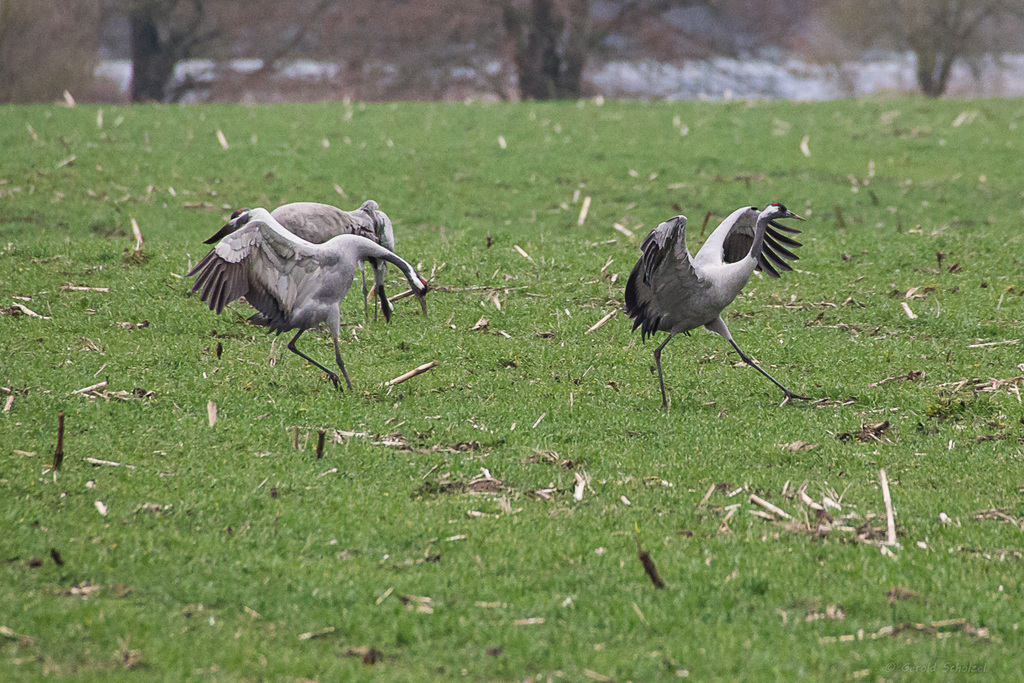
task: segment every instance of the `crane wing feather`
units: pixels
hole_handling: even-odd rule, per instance
[[[378,203],[373,200],[367,200],[356,210],[349,212],[327,204],[312,202],[299,202],[282,205],[273,211],[272,215],[287,229],[302,238],[317,244],[323,243],[334,237],[345,234],[352,234],[367,238],[394,252],[395,243],[393,226],[387,214],[381,211]]]
[[[635,265],[627,282],[625,297],[626,312],[634,321],[634,329],[640,326],[643,339],[657,331],[662,321],[673,314],[673,303],[693,296],[694,291],[708,288],[708,283],[697,274],[693,265],[693,259],[686,246],[685,237],[685,218],[680,216],[662,223],[647,236],[641,245],[642,255]]]
[[[767,259],[765,256],[764,251],[757,255],[757,263],[756,270],[764,272],[774,278],[779,278],[780,276],[778,272]]]
[[[757,264],[756,269],[776,278],[780,276],[778,271],[790,271],[794,270],[785,260],[795,261],[800,259],[786,247],[799,248],[802,244],[780,233],[780,230],[793,234],[801,234],[799,230],[772,220],[766,229],[761,253],[757,255]]]
[[[211,310],[220,313],[226,305],[243,296],[270,321],[271,329],[287,329],[288,319],[299,303],[318,287],[325,256],[317,246],[290,233],[264,209],[252,209],[247,224],[227,235],[189,272],[189,276],[198,275],[191,291],[200,291],[201,300],[207,302]]]
[[[779,271],[793,271],[792,267],[781,257],[766,245],[763,249],[762,252],[768,261],[772,263]]]
[[[790,260],[800,260],[797,256],[779,243],[773,236],[766,234],[765,239],[765,244],[780,255],[781,255]]]
[[[723,244],[722,262],[727,264],[730,263],[735,263],[747,257],[753,244],[754,239],[753,234],[740,231],[732,231],[726,238]]]
[[[728,264],[738,262],[751,255],[754,242],[758,213],[756,206],[745,209],[739,209],[727,218],[720,227],[727,226],[727,233],[719,243],[721,248],[720,263]],[[754,255],[756,259],[755,269],[766,273],[773,277],[778,277],[778,270],[788,271],[792,269],[784,260],[798,260],[797,256],[788,248],[802,247],[801,243],[781,233],[798,234],[802,231],[772,220],[766,229],[761,254]],[[697,258],[698,263],[714,263],[716,254],[702,257],[703,247]],[[714,236],[705,244],[713,244]]]
[[[788,237],[781,234],[777,230],[772,228],[775,226],[781,227],[781,225],[773,221],[766,230],[766,235],[770,235],[777,241],[782,244],[793,247],[800,247],[802,244]],[[800,231],[794,228],[789,228],[788,231],[792,234],[800,234]]]
[[[792,227],[788,225],[782,224],[774,220],[769,221],[769,225],[778,229],[784,232],[792,234],[800,234],[801,230]]]
[[[757,218],[757,209],[753,207],[744,207],[735,211],[726,218],[715,231],[716,233],[725,226],[728,226],[726,234],[721,241],[721,253],[717,255],[709,254],[709,263],[735,263],[742,260],[748,256],[754,241],[754,237]],[[707,243],[714,243],[714,233]],[[703,262],[702,258],[697,259]]]
[[[271,216],[296,237],[314,244],[321,244],[338,235],[353,234],[365,237],[393,251],[394,247],[393,227],[390,220],[375,201],[368,200],[357,210],[349,212],[328,204],[313,202],[297,202],[285,204],[274,209]],[[251,214],[250,209],[235,211],[232,218],[204,243],[214,244],[243,228],[249,219],[238,220],[240,214]]]

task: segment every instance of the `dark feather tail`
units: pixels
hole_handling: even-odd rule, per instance
[[[649,312],[645,303],[640,301],[638,295],[639,281],[643,279],[643,260],[641,259],[633,269],[627,282],[625,293],[625,311],[629,317],[633,319],[632,332],[640,327],[642,340],[654,334],[658,329],[660,318],[656,316],[652,317]]]
[[[260,326],[265,327],[270,325],[270,322],[267,316],[262,313],[257,313],[250,316],[246,321],[255,326]]]
[[[383,282],[376,284],[376,291],[386,323],[390,323],[391,317],[391,305],[385,293],[385,288]]]

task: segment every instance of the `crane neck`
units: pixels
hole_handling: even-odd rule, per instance
[[[376,253],[368,255],[372,258],[389,262],[397,267],[408,277],[416,275],[416,272],[412,265],[391,251],[384,248],[379,248]]]
[[[421,279],[418,273],[412,265],[388,249],[377,244],[366,238],[358,238],[359,248],[357,255],[359,260],[373,260],[377,262],[385,261],[394,265],[400,269],[414,290],[422,289]]]
[[[762,251],[767,228],[771,218],[762,212],[758,217],[755,225],[754,238],[749,255],[756,260]]]

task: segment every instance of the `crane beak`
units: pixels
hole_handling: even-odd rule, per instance
[[[424,316],[427,316],[426,294],[429,290],[429,285],[426,280],[421,277],[420,280],[424,287],[423,291],[418,296]]]
[[[797,220],[804,221],[805,219],[798,215],[792,212],[787,210],[787,214],[783,217],[788,218],[792,218]]]

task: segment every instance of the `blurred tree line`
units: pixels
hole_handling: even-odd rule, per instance
[[[348,96],[364,99],[439,99],[485,93],[505,99],[575,98],[586,95],[584,75],[589,63],[614,59],[673,61],[722,55],[742,58],[768,50],[836,63],[872,49],[915,53],[919,89],[929,97],[944,94],[955,62],[1024,48],[1024,0],[449,0],[437,3],[400,0],[87,0],[0,0],[0,102],[51,100],[68,88],[87,98],[118,99],[91,77],[101,55],[132,60],[131,101],[175,101],[197,89],[214,99],[331,99]],[[213,65],[213,78],[175,77],[175,67],[184,60],[209,59]],[[333,64],[313,79],[279,78],[283,74],[295,74],[297,59]],[[249,69],[225,68],[231,60],[252,59]]]

